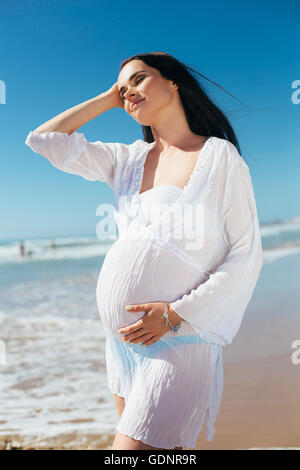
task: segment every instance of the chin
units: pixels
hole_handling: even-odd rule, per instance
[[[147,119],[143,116],[136,115],[134,116],[135,115],[131,116],[141,125],[146,126],[150,126],[152,125],[151,121]]]
[[[147,122],[144,122],[146,121],[142,118],[136,117],[138,116],[131,115],[132,118],[139,124],[145,126],[147,126],[151,125]]]

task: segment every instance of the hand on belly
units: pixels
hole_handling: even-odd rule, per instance
[[[167,332],[171,330],[162,317],[164,310],[165,302],[151,302],[151,303],[131,305],[126,307],[126,311],[133,312],[141,311],[141,310],[147,313],[135,323],[118,329],[118,333],[125,336],[122,337],[121,341],[129,341],[132,343],[143,343],[143,346],[149,345],[154,343]],[[183,319],[178,316],[174,310],[172,311],[169,310],[168,316],[173,327]]]

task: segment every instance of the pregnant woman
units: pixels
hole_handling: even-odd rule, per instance
[[[181,449],[185,446],[194,448],[204,422],[208,441],[213,441],[215,419],[220,407],[223,389],[222,347],[231,343],[238,330],[258,279],[262,264],[262,247],[254,193],[249,169],[241,155],[233,129],[225,116],[208,97],[187,66],[168,54],[159,52],[135,55],[122,62],[117,82],[107,91],[60,114],[28,134],[26,144],[60,170],[79,175],[88,180],[105,182],[114,192],[113,214],[119,230],[119,237],[110,248],[101,269],[96,291],[98,308],[106,335],[106,360],[108,385],[113,394],[120,418],[112,449]],[[139,139],[130,144],[87,141],[84,134],[76,132],[85,123],[113,107],[120,107],[142,126],[144,139]]]

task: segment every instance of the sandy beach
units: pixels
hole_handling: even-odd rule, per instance
[[[197,441],[197,449],[225,450],[230,449],[247,449],[253,447],[300,447],[300,411],[299,406],[300,366],[291,364],[289,355],[280,355],[242,361],[237,364],[224,366],[224,387],[223,400],[220,411],[215,424],[216,432],[213,443],[208,442],[202,429]]]

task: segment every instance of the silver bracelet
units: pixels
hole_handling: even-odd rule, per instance
[[[162,316],[162,317],[165,321],[168,326],[172,329],[174,333],[178,333],[177,332],[181,325],[181,322],[177,325],[173,327],[170,322],[168,317],[167,310],[167,303],[165,303],[164,312]]]

